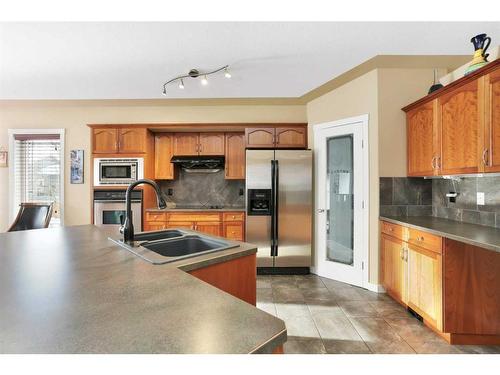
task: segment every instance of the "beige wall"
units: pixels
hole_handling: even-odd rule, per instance
[[[370,186],[369,201],[370,216],[369,245],[369,279],[371,283],[378,283],[378,222],[379,198],[378,147],[372,145],[378,145],[378,77],[377,70],[373,70],[312,101],[307,104],[307,114],[309,125],[309,138],[311,147],[315,147],[312,142],[314,125],[360,115],[369,114],[369,138],[368,142],[369,152],[369,165],[370,171],[369,182]]]
[[[411,68],[399,69],[390,68],[392,69],[378,69],[378,88],[379,152],[379,169],[380,177],[402,177],[406,176],[406,126],[405,113],[400,109],[426,95],[429,88],[433,82],[433,69],[415,69]],[[446,74],[446,69],[439,69],[439,75]]]
[[[160,105],[156,103],[150,105],[146,103],[130,105],[110,104],[106,102],[86,104],[81,102],[74,103],[67,101],[63,102],[6,102],[0,103],[0,147],[8,148],[7,128],[66,128],[65,145],[65,174],[65,225],[86,224],[90,222],[90,182],[92,177],[88,174],[90,159],[90,132],[86,124],[93,123],[139,123],[198,122],[212,123],[245,122],[306,122],[306,111],[304,105],[210,105],[188,106]],[[85,149],[85,183],[81,185],[70,185],[69,180],[69,153],[70,149]],[[0,168],[0,232],[8,228],[9,190],[8,168]]]

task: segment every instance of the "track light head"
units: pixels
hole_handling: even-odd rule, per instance
[[[232,77],[232,76],[227,67],[225,69],[224,77],[228,79]]]
[[[166,87],[164,86],[163,88],[162,95],[165,96],[166,96]]]
[[[201,84],[205,86],[208,85],[208,80],[206,75],[204,75],[204,76],[201,80]]]
[[[182,79],[181,79],[178,86],[180,90],[181,89],[184,89],[185,87]]]

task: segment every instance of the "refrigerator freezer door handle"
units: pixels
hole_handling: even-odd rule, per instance
[[[275,170],[274,177],[275,175],[274,182],[274,188],[275,192],[274,199],[275,197],[274,212],[273,217],[275,222],[274,226],[274,230],[275,256],[278,256],[279,240],[278,222],[279,202],[279,161],[275,160],[274,166]]]
[[[275,223],[274,219],[275,215],[274,216],[275,186],[274,182],[275,180],[275,161],[271,159],[271,234],[271,256],[275,256],[276,249],[275,240]]]

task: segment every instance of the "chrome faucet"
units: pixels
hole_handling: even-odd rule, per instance
[[[157,184],[153,180],[147,179],[140,179],[130,184],[127,189],[125,198],[126,200],[126,207],[125,218],[123,224],[120,228],[120,233],[124,235],[123,241],[131,244],[134,240],[134,230],[132,216],[133,215],[131,207],[131,193],[133,189],[137,186],[141,184],[147,184],[153,187],[155,191],[157,200],[157,205],[160,210],[166,208],[166,203],[162,196],[161,190]]]

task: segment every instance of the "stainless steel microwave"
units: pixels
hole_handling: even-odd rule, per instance
[[[144,178],[144,158],[94,158],[94,186],[102,186],[127,185],[139,179]]]

